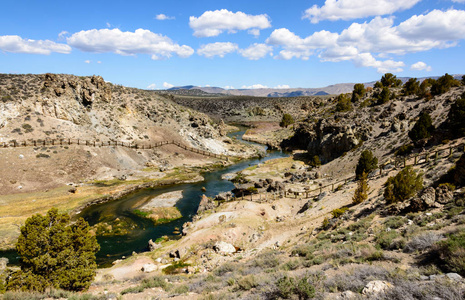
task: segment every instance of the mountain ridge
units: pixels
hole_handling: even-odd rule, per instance
[[[271,88],[249,89],[226,89],[219,87],[205,87],[190,85],[173,87],[165,91],[193,90],[199,90],[206,93],[213,94],[221,94],[239,96],[274,97],[285,97],[308,96],[328,95],[346,93],[352,92],[353,86],[357,83],[336,83],[338,84],[329,85],[325,87],[309,88],[289,88],[285,89]],[[435,79],[439,78],[441,76],[429,76],[427,77],[416,78],[420,81],[430,78]],[[363,83],[367,87],[373,87],[377,80]],[[404,83],[410,79],[416,77],[397,77]],[[454,74],[453,77],[459,80],[463,74]]]

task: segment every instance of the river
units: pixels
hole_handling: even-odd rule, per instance
[[[248,159],[222,169],[202,174],[205,180],[201,182],[151,188],[137,191],[114,201],[92,206],[83,210],[78,216],[84,218],[92,226],[101,222],[113,224],[123,221],[132,226],[126,227],[124,234],[108,236],[96,236],[101,247],[97,255],[97,262],[100,267],[109,266],[114,260],[129,256],[134,252],[148,251],[148,243],[149,239],[155,240],[165,235],[173,239],[179,238],[180,234],[174,234],[175,229],[182,229],[182,225],[186,222],[191,221],[197,210],[202,194],[212,197],[222,192],[229,191],[234,188],[233,182],[221,179],[222,174],[236,172],[271,159],[288,156],[288,154],[278,151],[267,151],[267,155],[263,158]],[[183,217],[168,223],[156,225],[150,220],[142,217],[133,212],[135,208],[155,197],[164,193],[183,190],[183,197],[176,204]],[[228,136],[240,139],[245,131],[241,127],[241,131],[232,133]],[[17,260],[12,257],[13,251],[3,252],[10,258],[12,264]],[[203,186],[207,191],[202,191]]]

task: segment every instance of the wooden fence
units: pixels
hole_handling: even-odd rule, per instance
[[[4,142],[0,143],[0,148],[11,148],[28,147],[49,146],[78,145],[82,146],[101,147],[109,146],[116,147],[123,147],[135,149],[152,149],[160,147],[164,145],[174,145],[188,151],[202,155],[222,159],[229,159],[226,155],[217,154],[191,147],[186,146],[176,141],[164,141],[146,144],[139,144],[132,142],[108,141],[105,142],[101,141],[94,141],[75,139],[37,139],[39,140],[18,141],[14,140],[9,142]]]
[[[424,164],[432,161],[436,161],[441,158],[446,158],[451,156],[456,151],[461,152],[465,152],[465,144],[461,144],[453,147],[452,146],[436,149],[432,149],[424,153],[412,154],[400,159],[397,158],[393,161],[388,161],[380,165],[378,173],[368,178],[368,180],[379,179],[387,171],[385,167],[391,164],[394,167],[389,169],[405,168],[407,166],[414,166]],[[303,191],[295,191],[291,192],[283,190],[283,191],[272,192],[252,193],[245,195],[243,194],[235,197],[231,197],[231,200],[238,199],[260,202],[271,200],[284,197],[305,199],[317,197],[325,191],[329,191],[333,192],[343,186],[356,180],[355,175],[341,180],[336,181],[324,186],[320,186],[314,189]],[[226,201],[229,201],[229,197],[227,197]]]

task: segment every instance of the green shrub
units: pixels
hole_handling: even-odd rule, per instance
[[[413,142],[416,142],[422,139],[425,139],[431,137],[431,134],[434,132],[435,128],[432,123],[432,121],[431,117],[428,113],[424,112],[422,112],[419,118],[409,133],[409,136]]]
[[[443,262],[445,266],[449,271],[456,272],[465,277],[465,231],[457,232],[459,233],[450,234],[446,240],[438,243],[438,249],[440,257]]]
[[[16,249],[21,258],[20,262],[21,270],[13,273],[6,284],[9,290],[23,290],[43,291],[49,287],[75,291],[80,291],[88,288],[95,275],[95,271],[97,267],[95,254],[100,249],[95,236],[91,235],[88,223],[81,218],[71,225],[68,214],[59,214],[55,208],[48,211],[46,216],[37,214],[27,219],[16,244]]]
[[[364,150],[361,154],[357,165],[356,168],[355,175],[356,173],[356,179],[360,179],[363,173],[369,174],[370,173],[378,167],[378,160],[373,154],[370,150]]]
[[[397,79],[397,77],[391,73],[385,73],[382,77],[380,81],[383,87],[398,87],[402,85],[402,81],[399,79]]]
[[[339,112],[343,112],[352,110],[352,106],[351,101],[346,94],[340,94],[337,98],[336,111]]]
[[[280,126],[281,127],[287,127],[295,122],[293,117],[289,114],[285,113],[285,115],[284,113],[282,119],[279,124]]]
[[[365,172],[363,172],[361,177],[358,182],[358,184],[353,196],[352,201],[355,204],[359,204],[366,200],[368,196],[368,191],[367,176]]]
[[[465,136],[465,94],[464,96],[463,94],[461,99],[456,100],[456,102],[452,104],[449,112],[448,117],[449,128],[451,128],[452,133],[457,137],[461,137]]]
[[[390,99],[390,91],[388,87],[383,87],[381,91],[377,96],[377,104],[379,105],[387,103]]]
[[[258,283],[254,275],[248,275],[241,278],[237,281],[238,288],[241,290],[243,290],[247,291],[258,286]]]
[[[353,89],[351,102],[357,102],[363,97],[366,92],[364,84],[358,83],[359,84],[355,84]]]
[[[285,276],[278,279],[276,283],[277,291],[278,296],[285,299],[289,299],[296,295],[300,299],[309,299],[315,297],[315,289],[313,285],[309,281],[309,276],[306,275],[299,279],[292,277]]]
[[[407,96],[410,95],[417,95],[420,89],[420,84],[417,79],[418,78],[410,78],[404,85],[402,90],[403,94]]]
[[[457,86],[461,85],[459,81],[454,79],[453,76],[450,75],[446,73],[446,74],[442,76],[432,83],[431,89],[431,93],[433,96],[436,95],[440,95],[449,91],[451,87]]]
[[[290,299],[294,292],[295,282],[294,278],[286,276],[284,276],[277,280],[276,285],[278,293],[279,296],[285,299]]]
[[[348,209],[347,207],[340,207],[342,208],[334,209],[331,213],[333,217],[334,218],[338,218],[344,214]]]
[[[315,155],[310,162],[310,166],[315,167],[317,167],[321,165],[321,162],[318,155]]]
[[[423,183],[422,174],[417,174],[411,166],[407,166],[394,177],[389,177],[385,185],[384,196],[388,204],[405,201],[413,196],[420,190],[423,188]]]
[[[395,230],[392,230],[388,231],[383,231],[379,233],[376,237],[376,241],[377,245],[378,246],[383,249],[391,250],[394,249],[401,249],[405,246],[405,242]]]

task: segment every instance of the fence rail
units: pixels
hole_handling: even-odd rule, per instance
[[[356,180],[356,176],[352,176],[350,177],[336,181],[324,186],[320,186],[314,189],[303,191],[284,191],[251,193],[246,195],[243,193],[230,198],[233,199],[238,199],[262,202],[263,201],[274,200],[281,197],[298,198],[307,199],[316,197],[320,195],[325,191],[329,191],[333,192],[341,186]],[[436,161],[441,158],[450,157],[455,151],[459,151],[465,152],[465,142],[456,146],[452,146],[436,149],[432,149],[424,153],[412,154],[400,159],[396,159],[393,161],[388,161],[380,165],[378,173],[371,176],[368,180],[378,179],[387,171],[386,167],[390,164],[396,169],[399,168],[404,168],[407,166],[414,166],[427,163],[433,160]],[[226,199],[228,202],[229,198]]]
[[[9,142],[4,142],[0,143],[0,148],[11,148],[28,147],[51,146],[75,145],[97,147],[123,147],[135,149],[152,149],[167,145],[174,145],[188,151],[202,155],[222,159],[227,159],[232,156],[213,153],[208,151],[198,149],[193,147],[189,147],[179,142],[172,140],[146,144],[139,144],[132,142],[108,141],[93,141],[77,139],[39,139],[37,140],[18,141],[14,140]]]

